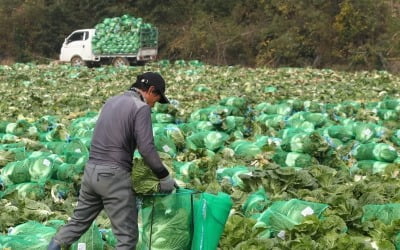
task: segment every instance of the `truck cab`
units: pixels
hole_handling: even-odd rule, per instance
[[[96,59],[92,51],[92,39],[95,33],[95,29],[80,29],[82,30],[77,30],[73,32],[65,39],[61,49],[60,57],[60,61],[64,61],[71,62],[72,65],[85,65],[85,61],[92,61]]]

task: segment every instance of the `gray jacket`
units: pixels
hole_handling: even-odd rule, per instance
[[[151,112],[151,108],[145,102],[142,96],[136,91],[131,90],[119,95],[109,98],[102,108],[96,124],[91,144],[89,159],[89,163],[104,165],[117,165],[122,166],[130,171],[132,170],[132,159],[136,147],[146,163],[159,179],[166,177],[169,173],[163,164],[156,150],[152,131]]]

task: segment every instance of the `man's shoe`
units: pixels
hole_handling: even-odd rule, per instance
[[[53,238],[52,238],[49,244],[47,249],[50,250],[61,250],[61,245],[57,243],[55,239]]]

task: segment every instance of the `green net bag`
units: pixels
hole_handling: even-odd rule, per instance
[[[379,220],[386,224],[390,224],[394,221],[400,219],[400,204],[398,203],[390,203],[388,204],[384,204],[380,205],[376,204],[372,204],[364,205],[362,209],[363,211],[362,222],[368,221]]]
[[[361,144],[357,146],[354,150],[354,155],[357,160],[373,160],[387,162],[393,162],[398,156],[398,154],[395,148],[390,145],[383,143],[369,143],[365,144]]]
[[[205,148],[214,151],[220,149],[224,144],[227,139],[229,139],[229,135],[225,133],[217,131],[202,131],[193,134],[187,137],[186,138],[187,148],[190,149],[195,150],[201,148]]]
[[[0,249],[11,249],[9,250],[19,249],[40,250],[47,249],[49,242],[38,237],[34,235],[0,235]]]
[[[52,227],[46,226],[36,221],[28,221],[28,222],[18,225],[10,229],[8,233],[10,235],[32,235],[37,237],[44,241],[46,243],[50,242],[51,238],[53,237],[56,232],[56,229]]]
[[[74,164],[64,163],[62,163],[59,167],[58,165],[55,175],[57,180],[65,181],[70,182],[78,183],[80,181],[83,174],[83,168]]]
[[[240,157],[247,158],[252,158],[261,153],[262,153],[262,150],[260,146],[253,142],[245,140],[237,140],[232,143],[228,146],[234,151],[235,155]]]
[[[102,235],[99,229],[95,223],[93,223],[90,227],[79,239],[79,240],[72,244],[70,248],[72,250],[79,250],[83,249],[88,250],[99,250],[104,249],[104,243],[102,237]]]
[[[75,138],[64,144],[63,154],[62,152],[62,154],[66,156],[66,163],[76,164],[81,158],[86,156],[87,158],[89,155],[89,151],[83,141],[78,138]]]
[[[193,235],[192,250],[216,250],[223,231],[231,209],[233,204],[229,195],[220,191],[217,195],[209,193],[202,193],[199,198],[194,201],[194,230]]]
[[[12,134],[18,136],[25,137],[34,138],[38,137],[38,131],[36,127],[32,124],[29,122],[23,119],[18,121],[14,123],[9,123],[6,128],[6,133]]]
[[[299,153],[295,152],[288,152],[281,150],[277,150],[271,159],[278,164],[283,167],[287,167],[304,168],[316,163],[316,159],[308,154]]]
[[[395,145],[400,146],[400,129],[399,129],[395,131],[390,139]]]
[[[343,142],[347,142],[353,139],[354,139],[354,134],[352,129],[350,126],[334,125],[336,126],[331,126],[326,129],[327,133],[328,136],[338,139]]]
[[[0,198],[5,198],[6,200],[8,196],[13,194],[16,193],[16,194],[19,199],[23,199],[27,198],[33,200],[40,200],[44,199],[46,195],[45,192],[45,188],[44,184],[32,182],[28,182],[24,183],[16,184],[8,186],[4,192],[0,192]]]
[[[297,199],[292,199],[288,201],[277,201],[272,204],[269,208],[258,217],[255,227],[267,228],[271,228],[273,232],[278,232],[282,230],[288,230],[292,229],[296,225],[300,225],[306,216],[315,215],[319,218],[321,215],[328,206],[327,204],[311,202],[301,200]]]
[[[1,174],[1,176],[4,181],[5,179],[5,183],[6,185],[13,184],[17,184],[26,182],[30,181],[29,167],[27,165],[25,161],[17,161],[9,163],[2,169]]]
[[[359,172],[360,170],[368,172],[377,173],[383,172],[390,163],[386,162],[377,161],[373,160],[361,160],[363,161],[359,161],[350,168],[350,172],[353,173]]]
[[[168,195],[157,194],[157,195],[142,196],[139,213],[139,240],[136,249],[139,250],[158,249],[173,250],[188,250],[191,248],[193,229],[193,203],[195,192],[185,189],[178,189],[176,192]]]
[[[264,188],[261,188],[255,192],[251,193],[247,198],[245,202],[242,205],[242,210],[247,218],[254,214],[258,214],[264,211],[264,210],[269,202],[268,197],[266,193]]]
[[[246,108],[247,104],[247,102],[245,98],[239,97],[229,97],[222,99],[219,103],[219,104],[229,106],[233,106],[242,109]]]
[[[55,169],[54,166],[54,159],[48,154],[43,154],[41,155],[32,155],[28,158],[25,161],[25,165],[26,164],[29,170],[30,178],[31,181],[36,182],[44,182],[51,178],[52,175]]]
[[[257,122],[263,123],[268,127],[270,127],[277,130],[281,129],[285,127],[285,116],[281,115],[274,115],[262,114],[256,117],[256,119]]]
[[[241,178],[240,179],[240,175],[245,174],[250,174],[251,168],[244,166],[232,166],[234,167],[221,168],[217,169],[217,180],[221,182],[224,179],[228,181],[232,186],[238,186],[243,188],[244,184]]]

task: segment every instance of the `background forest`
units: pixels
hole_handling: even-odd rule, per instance
[[[341,70],[380,69],[396,72],[400,72],[400,0],[394,0],[268,0],[89,0],[0,0],[0,63],[27,62],[46,62],[57,60],[61,45],[66,35],[77,29],[93,27],[105,18],[129,14],[135,17],[140,17],[158,27],[160,33],[159,42],[159,58],[172,60],[181,59],[189,60],[194,59],[217,65],[240,65],[247,66],[336,68]]]

